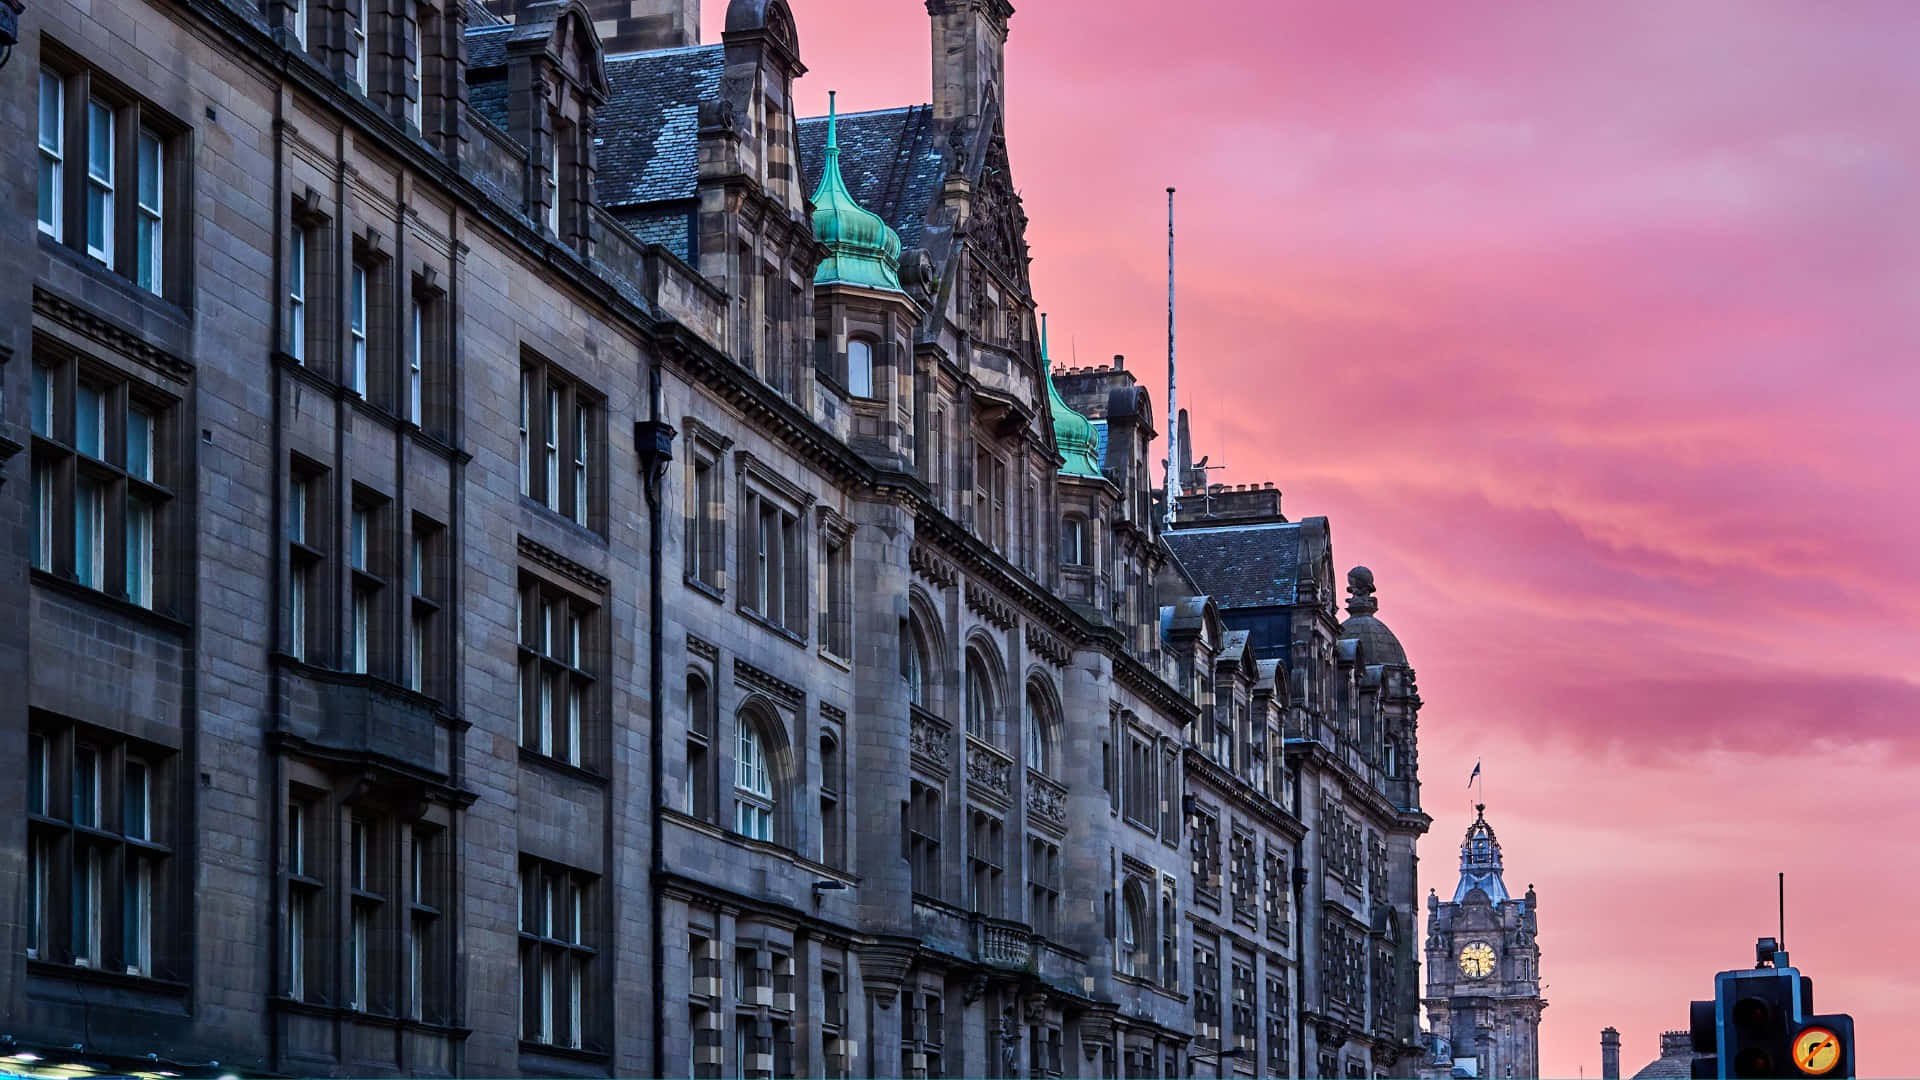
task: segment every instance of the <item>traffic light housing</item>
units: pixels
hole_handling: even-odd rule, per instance
[[[1849,1080],[1854,1075],[1852,1018],[1845,1014],[1812,1015],[1812,981],[1790,966],[1725,971],[1716,975],[1714,1000],[1693,1002],[1690,1013],[1690,1032],[1695,1053],[1714,1056],[1694,1059],[1692,1072],[1696,1080],[1806,1080]]]

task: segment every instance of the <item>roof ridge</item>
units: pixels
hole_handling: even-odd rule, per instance
[[[900,106],[851,112],[840,112],[836,115],[841,122],[853,117],[864,117],[931,108],[929,104],[922,103],[913,105]],[[825,115],[799,118],[798,123],[825,123],[829,117]]]
[[[665,47],[664,48],[603,55],[603,62],[624,61],[657,57],[700,50],[725,48],[721,43],[697,43],[688,45]]]

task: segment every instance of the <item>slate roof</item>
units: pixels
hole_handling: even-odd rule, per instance
[[[511,34],[512,26],[505,24],[470,27],[465,34],[468,58],[468,72],[474,72],[503,66],[506,62],[506,46]]]
[[[928,104],[874,111],[838,115],[838,132],[843,180],[860,205],[881,216],[900,236],[903,249],[919,248],[925,219],[938,194],[946,172],[946,163],[932,136],[932,108]],[[827,117],[815,117],[798,120],[798,139],[806,194],[810,197],[818,187],[824,159]]]
[[[607,58],[604,65],[611,96],[597,114],[596,183],[599,202],[609,209],[665,200],[691,199],[696,193],[698,112],[701,101],[717,99],[724,60],[723,45],[715,44],[659,50]]]
[[[1176,530],[1162,535],[1175,556],[1222,611],[1290,605],[1296,602],[1296,580],[1299,568],[1301,541],[1300,522]]]
[[[503,132],[508,128],[509,79],[503,77],[469,81],[468,92],[469,107],[482,116]],[[505,35],[497,35],[503,39]]]

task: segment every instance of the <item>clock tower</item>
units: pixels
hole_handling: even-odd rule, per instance
[[[1430,890],[1426,947],[1427,988],[1423,1001],[1432,1031],[1431,1052],[1424,1074],[1430,1077],[1539,1078],[1538,1025],[1545,1002],[1540,995],[1536,894],[1530,885],[1522,899],[1510,896],[1504,883],[1501,849],[1481,803],[1462,843],[1459,880],[1451,900],[1443,901]]]

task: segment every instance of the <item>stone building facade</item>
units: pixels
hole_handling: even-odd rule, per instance
[[[108,5],[33,3],[0,86],[6,132],[0,331],[0,575],[24,616],[0,623],[0,670],[19,673],[0,730],[26,782],[0,785],[0,1009],[15,1050],[87,1069],[321,1075],[1029,1076],[1408,1075],[1417,963],[1407,944],[1418,833],[1412,668],[1372,613],[1370,577],[1338,622],[1324,520],[1200,521],[1166,532],[1153,480],[1153,401],[1124,369],[1052,377],[1001,120],[1006,0],[932,0],[932,101],[817,119],[794,113],[802,34],[783,0],[731,0],[720,43],[698,43],[698,0],[140,0]],[[1238,527],[1282,569],[1257,582],[1180,544]]]
[[[1537,895],[1530,884],[1522,898],[1507,892],[1499,843],[1480,805],[1461,845],[1460,875],[1452,898],[1444,901],[1431,891],[1428,898],[1427,981],[1424,1003],[1431,1027],[1432,1051],[1427,1074],[1438,1077],[1527,1078],[1540,1076],[1538,1028],[1546,1003],[1541,993]],[[1611,1061],[1618,1075],[1618,1035],[1614,1033]]]

